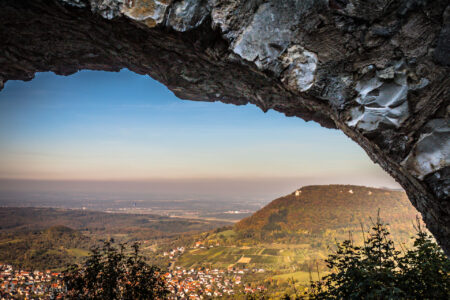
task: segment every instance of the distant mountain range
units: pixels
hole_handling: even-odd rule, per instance
[[[413,224],[418,213],[408,200],[405,192],[396,190],[384,189],[350,185],[315,185],[303,187],[286,196],[276,199],[252,215],[235,224],[234,229],[242,238],[252,239],[256,241],[299,242],[303,243],[315,239],[322,239],[348,237],[349,231],[356,232],[361,232],[361,223],[366,228],[377,218],[378,210],[382,220],[389,224],[394,237],[406,242],[414,231]]]

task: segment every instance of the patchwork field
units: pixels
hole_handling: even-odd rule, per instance
[[[255,269],[262,270],[269,275],[285,274],[287,275],[276,279],[287,279],[294,276],[296,280],[303,282],[309,282],[309,272],[304,270],[311,267],[305,265],[305,261],[310,261],[313,254],[307,249],[294,245],[262,244],[254,247],[248,246],[218,246],[197,248],[188,250],[178,258],[176,265],[185,268],[192,268],[207,267],[223,269],[231,267],[242,269]],[[314,253],[315,257],[317,257],[317,253]]]
[[[312,279],[311,278],[314,280],[317,280],[317,274],[312,273],[304,271],[299,271],[297,272],[289,273],[278,275],[273,276],[273,279],[277,279],[286,280],[293,279],[299,282],[308,282]]]

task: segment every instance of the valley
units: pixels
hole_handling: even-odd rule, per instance
[[[81,262],[89,253],[89,249],[103,240],[112,239],[117,243],[141,242],[141,248],[149,263],[154,264],[167,271],[175,291],[187,282],[197,282],[198,287],[188,293],[199,294],[199,290],[223,296],[249,292],[275,294],[279,291],[291,288],[303,290],[309,281],[325,274],[327,270],[324,260],[333,249],[334,243],[351,237],[356,243],[362,242],[363,234],[378,216],[387,223],[398,247],[409,247],[414,233],[414,224],[417,213],[402,191],[345,185],[303,186],[285,196],[279,198],[237,223],[197,216],[190,218],[143,213],[106,212],[60,208],[28,208],[6,207],[0,208],[0,262],[29,270],[35,269],[61,271],[69,264]],[[222,289],[211,289],[205,282],[216,276],[221,283]],[[224,278],[228,278],[229,287],[225,283]]]

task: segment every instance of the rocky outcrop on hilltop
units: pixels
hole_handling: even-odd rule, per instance
[[[273,109],[288,115],[315,121],[326,127],[340,129],[363,148],[374,162],[378,163],[404,187],[413,205],[421,212],[428,227],[446,251],[450,251],[450,37],[450,6],[447,0],[374,0],[368,1],[348,0],[71,0],[1,0],[0,5],[0,89],[7,80],[31,80],[36,72],[49,71],[66,76],[82,69],[115,71],[124,68],[153,77],[167,86],[182,99],[205,101],[220,101],[239,105],[253,103],[265,111]]]

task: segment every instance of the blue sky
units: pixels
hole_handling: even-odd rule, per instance
[[[306,179],[322,183],[352,183],[379,186],[397,186],[393,180],[368,158],[364,151],[339,131],[321,128],[318,124],[288,117],[273,111],[265,113],[253,105],[237,106],[218,103],[183,101],[177,98],[165,87],[147,76],[143,76],[124,70],[118,73],[83,71],[68,77],[59,76],[49,73],[40,73],[30,82],[10,81],[0,94],[0,178],[78,180],[132,180],[221,178],[226,179],[291,178]]]

